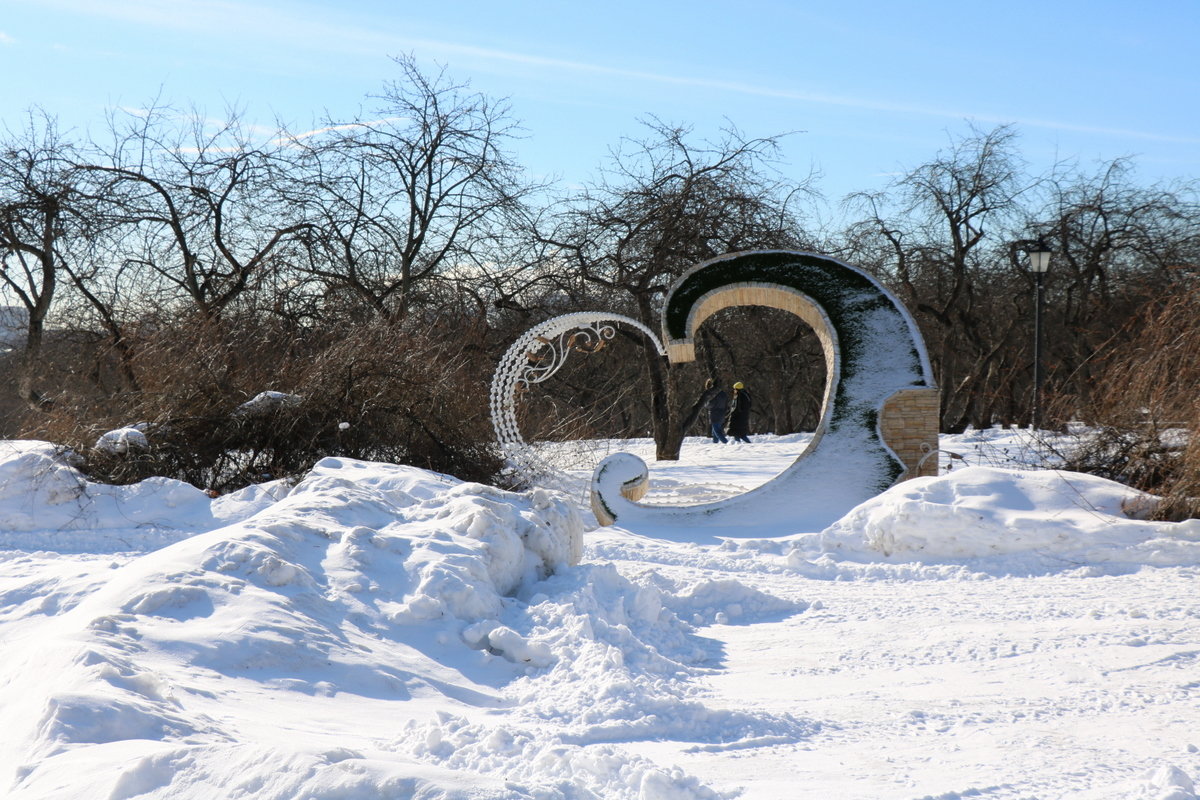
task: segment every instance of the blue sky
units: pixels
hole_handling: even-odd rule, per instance
[[[1200,1],[1160,0],[1140,5],[1109,2],[839,2],[616,0],[588,3],[456,0],[448,3],[345,0],[341,2],[90,0],[0,0],[0,123],[19,128],[24,110],[36,104],[58,117],[63,128],[99,127],[109,106],[141,107],[157,95],[177,106],[195,105],[216,117],[231,103],[265,126],[277,116],[300,130],[327,112],[335,118],[355,113],[369,95],[398,74],[389,56],[410,52],[430,68],[439,63],[487,94],[507,97],[528,135],[517,144],[520,160],[533,171],[574,183],[587,179],[621,137],[639,134],[638,119],[649,114],[711,134],[728,118],[750,137],[797,131],[784,142],[785,172],[797,176],[820,169],[819,187],[833,201],[850,191],[878,188],[893,173],[928,161],[971,121],[984,128],[1015,122],[1023,155],[1038,170],[1057,160],[1135,156],[1142,181],[1200,176]]]

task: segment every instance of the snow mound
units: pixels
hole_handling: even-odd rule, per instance
[[[1193,782],[1184,771],[1174,765],[1164,764],[1148,774],[1145,782],[1140,788],[1140,792],[1135,796],[1135,800],[1196,800],[1195,787]]]
[[[150,445],[145,433],[137,427],[124,427],[103,433],[93,447],[96,451],[114,455],[120,455],[148,450]]]
[[[0,543],[21,547],[35,544],[44,549],[87,549],[83,539],[102,540],[101,532],[123,531],[132,528],[142,531],[175,532],[186,534],[203,532],[247,518],[284,497],[289,489],[281,482],[252,486],[213,500],[205,492],[185,482],[156,476],[135,484],[120,486],[91,482],[75,466],[79,457],[70,451],[43,441],[0,441]],[[164,543],[163,537],[123,536],[128,550],[152,549]],[[140,434],[137,429],[125,429]]]
[[[827,552],[879,556],[897,560],[979,559],[1030,554],[1082,564],[1126,564],[1164,566],[1188,566],[1200,564],[1200,519],[1179,523],[1147,522],[1128,519],[1122,509],[1132,500],[1146,497],[1123,485],[1090,475],[1048,470],[1023,471],[984,467],[969,467],[941,477],[921,478],[901,483],[859,506],[822,532],[819,543]]]
[[[0,442],[0,508],[4,512],[0,520],[0,532],[78,531],[137,527],[141,526],[196,531],[212,529],[218,522],[212,515],[210,499],[200,490],[186,483],[166,478],[152,478],[131,486],[115,486],[90,482],[72,465],[73,453],[44,442]]]
[[[896,486],[821,533],[808,529],[773,538],[656,538],[611,528],[592,531],[581,562],[580,519],[564,495],[543,491],[511,493],[407,467],[328,458],[296,486],[277,481],[201,503],[194,490],[171,480],[117,488],[91,484],[71,466],[71,456],[41,442],[0,443],[0,795],[6,798],[338,800],[415,797],[431,800],[721,800],[790,797],[1068,797],[1196,800],[1196,680],[1200,522],[1160,524],[1121,516],[1124,487],[1067,473],[975,469]],[[739,466],[728,448],[688,445],[713,474],[769,477],[771,463],[757,443]]]
[[[629,579],[610,565],[580,565],[583,522],[570,501],[541,489],[517,494],[408,467],[329,458],[291,489],[268,487],[211,503],[243,519],[145,552],[89,563],[90,574],[72,577],[54,572],[0,594],[9,603],[8,643],[0,642],[0,781],[20,798],[75,796],[182,798],[243,795],[265,800],[359,800],[387,796],[647,800],[726,798],[693,775],[627,747],[641,741],[678,741],[699,753],[808,741],[821,725],[793,714],[724,708],[697,685],[719,655],[692,625],[780,618],[807,608],[731,579],[679,581],[648,573]],[[32,460],[3,462],[19,478],[20,466],[45,471],[78,489],[80,477],[41,448],[31,447]],[[99,508],[82,509],[94,526]]]
[[[33,620],[42,608],[63,613],[24,628],[22,646],[7,649],[0,681],[0,727],[8,732],[0,756],[21,796],[84,796],[99,785],[102,796],[203,797],[253,784],[257,798],[377,797],[389,793],[435,797],[506,797],[489,743],[498,738],[538,739],[529,747],[563,763],[554,781],[514,760],[503,769],[509,778],[532,782],[546,798],[572,796],[551,788],[593,757],[561,736],[483,726],[480,741],[445,760],[440,749],[409,743],[379,762],[358,752],[327,758],[359,712],[392,703],[410,723],[463,728],[432,708],[489,709],[518,703],[541,720],[556,719],[566,699],[581,703],[580,683],[561,693],[522,684],[528,670],[580,670],[580,664],[655,663],[676,674],[681,662],[660,654],[656,645],[697,656],[684,624],[664,609],[655,590],[636,587],[610,570],[571,570],[582,552],[582,523],[571,503],[542,490],[516,494],[412,468],[326,458],[297,486],[242,522],[188,537],[118,565],[117,561],[87,596],[36,604],[34,592],[54,592],[51,583],[10,595]],[[627,794],[628,762],[612,757],[590,766],[604,771],[589,778],[603,797],[671,797],[682,786],[694,797],[715,797],[688,778],[644,761],[636,781],[658,793]],[[628,688],[598,687],[635,727],[648,692],[665,711],[679,707],[678,697],[638,674]],[[78,476],[37,447],[3,463],[19,478],[22,466],[45,472],[78,489]],[[254,732],[266,701],[281,723],[316,729],[289,747],[273,731]],[[687,704],[672,728],[685,731],[704,711]],[[568,730],[576,738],[614,723],[599,714],[589,724]],[[557,579],[569,597],[548,600]],[[311,713],[329,717],[314,726]],[[476,749],[479,762],[463,762]]]
[[[689,608],[698,596],[705,603],[720,602],[720,589],[730,590],[730,601],[753,596],[793,612],[801,609],[731,580],[685,587],[649,574],[634,582],[609,565],[586,565],[555,575],[537,586],[525,609],[510,608],[500,621],[513,628],[505,633],[540,642],[551,659],[546,671],[529,671],[510,686],[511,713],[504,723],[472,721],[462,714],[438,714],[433,720],[410,722],[390,747],[432,765],[469,772],[502,771],[513,784],[544,787],[546,798],[594,797],[660,800],[715,798],[722,797],[679,769],[658,765],[619,746],[644,741],[680,741],[697,751],[734,750],[765,741],[790,744],[807,740],[821,729],[817,723],[791,715],[760,711],[734,711],[715,706],[690,680],[710,670],[714,655],[671,607]],[[463,632],[469,643],[504,629],[491,622]]]

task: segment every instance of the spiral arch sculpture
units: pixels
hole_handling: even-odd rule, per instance
[[[894,295],[868,273],[825,255],[788,251],[756,251],[724,255],[699,264],[680,277],[669,290],[663,310],[664,337],[671,363],[694,360],[694,333],[707,318],[721,309],[745,305],[769,306],[793,312],[812,327],[823,344],[827,364],[825,398],[820,423],[807,449],[782,473],[758,488],[725,500],[687,507],[663,507],[638,503],[650,476],[645,463],[630,453],[616,453],[599,462],[592,479],[592,508],[600,523],[638,529],[720,532],[726,535],[760,535],[763,529],[802,531],[820,530],[900,478],[915,477],[928,467],[924,454],[937,446],[937,391],[922,337],[911,315]]]

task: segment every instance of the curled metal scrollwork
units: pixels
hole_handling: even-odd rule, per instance
[[[549,466],[525,440],[517,424],[516,405],[518,397],[532,386],[548,380],[562,368],[572,352],[594,353],[603,349],[616,333],[615,324],[624,324],[636,328],[650,338],[659,353],[665,355],[665,350],[656,334],[637,320],[607,312],[573,312],[552,318],[536,325],[514,341],[501,359],[493,376],[490,400],[491,418],[498,442],[504,455],[514,470],[528,480],[551,471]]]

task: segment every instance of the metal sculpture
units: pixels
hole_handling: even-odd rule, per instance
[[[516,411],[517,397],[531,387],[552,378],[563,366],[572,352],[598,352],[616,335],[615,324],[624,324],[639,330],[649,338],[661,356],[667,354],[657,334],[639,321],[609,312],[588,311],[570,313],[551,318],[534,326],[513,342],[501,359],[493,376],[490,395],[491,418],[500,447],[512,470],[523,480],[534,480],[552,472],[552,468],[537,450],[526,442],[519,428]]]

